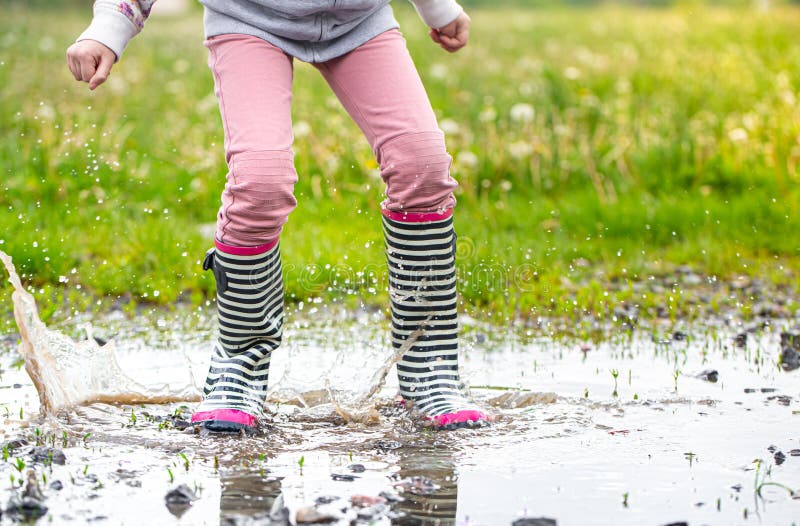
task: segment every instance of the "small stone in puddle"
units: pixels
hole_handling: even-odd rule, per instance
[[[336,496],[323,495],[323,496],[316,497],[315,502],[317,505],[321,505],[330,504],[330,503],[340,499],[340,497]]]
[[[4,443],[0,449],[4,449],[10,452],[28,444],[27,440],[21,439],[14,439]]]
[[[688,526],[688,523],[684,521],[680,521],[678,522],[674,522],[663,525],[665,526]]]
[[[191,507],[193,501],[197,500],[197,495],[186,484],[182,484],[170,490],[165,496],[165,503],[170,513],[179,518],[183,515],[188,508]]]
[[[428,478],[420,476],[414,476],[402,479],[394,484],[394,488],[399,488],[406,492],[419,495],[427,495],[437,490],[441,487]]]
[[[388,440],[377,440],[374,444],[375,449],[381,450],[385,451],[398,449],[402,447],[402,445],[400,442]]]
[[[63,489],[63,483],[59,480],[55,480],[50,483],[49,488],[55,490],[55,491],[59,491]]]
[[[792,456],[800,456],[800,449],[793,449],[789,451],[789,455]]]
[[[331,474],[331,476],[332,480],[337,481],[342,481],[351,482],[358,478],[357,476],[349,474]]]
[[[742,348],[746,347],[747,343],[748,336],[747,332],[744,332],[737,334],[734,339],[734,343],[737,347]]]
[[[358,495],[351,495],[350,501],[353,506],[363,508],[376,505],[377,504],[383,504],[388,503],[386,499],[380,496]]]
[[[557,520],[543,517],[535,518],[526,517],[524,518],[517,519],[512,522],[512,526],[557,526]]]
[[[404,500],[403,498],[396,494],[383,491],[379,493],[379,497],[385,498],[387,502],[392,503],[403,502]]]
[[[8,503],[5,513],[8,515],[21,518],[25,521],[33,521],[45,515],[49,508],[41,502],[33,499],[27,499],[16,496],[12,496]]]
[[[767,449],[770,453],[775,453],[777,450],[778,449],[777,446],[773,445],[769,445]]]
[[[34,447],[32,451],[33,460],[38,462],[51,463],[65,466],[66,460],[65,454],[60,449],[44,446],[37,447]]]
[[[782,332],[780,336],[781,353],[780,358],[780,362],[783,369],[789,371],[800,368],[800,333]]]
[[[165,496],[165,500],[167,503],[178,504],[188,504],[197,499],[197,497],[191,488],[189,488],[186,484],[182,484],[170,490]]]
[[[297,509],[295,520],[299,524],[320,523],[326,523],[336,521],[337,517],[328,513],[321,512],[312,506]]]
[[[366,469],[364,465],[360,464],[352,464],[348,466],[349,470],[355,473],[362,473],[367,470]]]
[[[178,416],[172,416],[168,418],[174,428],[180,431],[188,429],[193,427],[192,423]]]
[[[25,521],[34,521],[43,516],[47,513],[48,508],[44,503],[45,498],[39,486],[35,471],[28,469],[26,486],[21,496],[16,494],[12,496],[7,505],[6,514],[20,518]]]
[[[778,451],[774,454],[774,458],[776,465],[780,465],[784,463],[786,459],[786,457],[784,453],[780,451]]]
[[[704,370],[697,375],[697,378],[713,383],[717,383],[719,374],[717,370],[708,369]]]
[[[787,395],[775,395],[767,397],[767,401],[774,401],[781,405],[788,406],[791,404],[792,398]]]
[[[680,331],[675,331],[672,336],[672,339],[676,341],[685,341],[688,339],[688,335],[686,332]]]

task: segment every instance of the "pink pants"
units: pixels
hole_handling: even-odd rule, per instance
[[[293,164],[291,113],[293,58],[278,48],[257,37],[238,34],[211,37],[205,44],[210,49],[209,65],[213,73],[224,127],[226,159],[229,169],[218,218],[216,236],[223,244],[246,247],[266,244],[276,239],[297,201],[292,192],[298,177]],[[327,62],[314,64],[367,138],[379,163],[382,177],[387,187],[383,208],[395,212],[440,212],[453,208],[455,201],[452,192],[458,184],[449,175],[451,160],[426,93],[399,30],[389,30],[347,54]]]

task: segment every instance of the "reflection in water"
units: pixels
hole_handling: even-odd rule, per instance
[[[398,463],[400,467],[398,475],[401,479],[416,478],[430,478],[439,488],[432,491],[406,491],[403,495],[404,501],[399,503],[396,510],[404,512],[405,516],[393,520],[392,524],[400,526],[455,526],[457,510],[458,482],[454,466],[452,450],[447,447],[422,448],[412,447],[400,449]]]
[[[241,472],[233,468],[221,470],[220,475],[221,492],[220,503],[220,524],[233,526],[246,523],[250,520],[266,519],[281,491],[281,484],[280,480],[265,477],[264,472]]]
[[[310,453],[305,473],[284,464],[285,456],[276,459],[275,470],[287,476],[276,476],[268,469],[245,468],[235,463],[219,470],[220,496],[220,523],[226,525],[261,524],[284,524],[288,516],[297,514],[298,506],[305,507],[333,502],[341,514],[337,523],[346,524],[365,509],[352,507],[351,498],[355,495],[398,497],[400,501],[387,503],[373,518],[388,522],[387,516],[392,517],[391,524],[399,526],[425,525],[434,526],[454,526],[456,522],[458,483],[453,461],[453,451],[449,447],[412,441],[393,451],[391,464],[379,459],[384,454],[360,450],[362,456],[375,455],[374,460],[365,460],[367,467],[358,469],[355,482],[338,482],[330,476],[336,473],[352,473],[326,454]],[[347,448],[358,451],[359,444],[350,443]]]

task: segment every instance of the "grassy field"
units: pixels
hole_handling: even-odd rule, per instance
[[[398,4],[396,11],[447,137],[458,181],[459,275],[465,306],[524,316],[606,314],[622,302],[667,306],[675,316],[690,308],[686,296],[672,289],[641,296],[632,285],[685,264],[711,282],[753,275],[780,288],[798,288],[800,248],[800,49],[796,38],[800,8],[778,7],[766,12],[696,6],[664,9],[604,6],[580,8],[475,8],[472,44],[452,57],[433,45],[412,10]],[[91,10],[33,11],[7,8],[0,22],[0,154],[3,176],[0,210],[0,249],[10,253],[32,288],[42,291],[46,314],[67,304],[83,309],[95,301],[172,303],[178,299],[202,302],[213,294],[213,278],[199,269],[225,178],[221,126],[202,40],[201,12],[179,19],[153,19],[130,47],[106,84],[93,94],[72,79],[64,63],[64,50],[88,22]],[[383,302],[386,284],[378,210],[383,188],[368,146],[314,69],[298,63],[294,80],[298,208],[291,217],[282,240],[288,295],[297,300]],[[9,289],[4,283],[0,295],[6,310]]]

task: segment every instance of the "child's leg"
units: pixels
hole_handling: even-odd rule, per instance
[[[387,197],[382,206],[387,253],[392,319],[392,341],[396,349],[404,349],[398,367],[401,395],[439,426],[486,419],[487,415],[470,403],[464,394],[458,372],[457,323],[457,303],[455,283],[455,235],[451,216],[455,201],[452,192],[458,184],[449,175],[451,159],[446,150],[443,137],[424,89],[399,31],[391,30],[378,36],[347,55],[319,65],[319,69],[368,139],[380,164],[382,177],[387,185]]]
[[[265,398],[271,352],[280,345],[283,320],[282,274],[278,239],[282,226],[296,203],[292,190],[297,177],[293,166],[291,116],[292,59],[277,48],[255,37],[243,35],[221,35],[206,42],[210,52],[209,65],[213,73],[224,126],[226,158],[229,170],[218,216],[215,246],[207,255],[204,268],[213,270],[217,286],[219,332],[204,390],[204,399],[191,419],[212,430],[229,431],[253,428]]]

